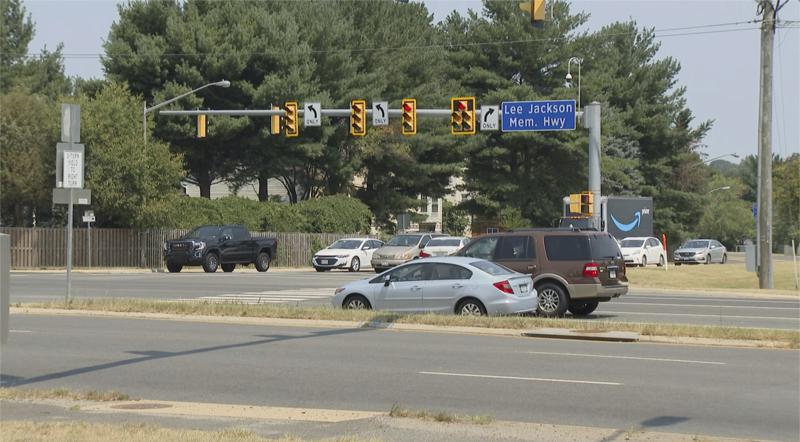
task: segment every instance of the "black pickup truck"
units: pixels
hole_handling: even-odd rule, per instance
[[[219,266],[225,272],[232,272],[238,264],[244,265],[255,264],[255,268],[260,272],[265,272],[269,269],[271,261],[276,257],[277,247],[277,238],[252,238],[249,232],[243,225],[211,225],[198,227],[179,239],[166,241],[163,246],[164,256],[168,271],[172,273],[180,272],[183,266],[202,265],[205,272],[215,272]]]

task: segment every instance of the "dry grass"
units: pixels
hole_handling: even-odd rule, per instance
[[[473,416],[453,414],[443,411],[415,410],[404,408],[397,405],[393,405],[389,413],[389,417],[410,418],[421,419],[421,420],[451,423],[470,423],[480,425],[486,425],[494,422],[494,417],[489,415],[479,415]]]
[[[456,326],[515,329],[550,328],[564,328],[581,331],[627,331],[649,336],[656,336],[765,341],[777,342],[788,348],[800,348],[800,331],[718,326],[637,323],[513,316],[497,317],[465,317],[453,315],[413,314],[402,314],[363,310],[345,310],[326,307],[301,307],[286,305],[263,305],[223,304],[200,302],[176,302],[133,299],[115,299],[80,299],[74,301],[66,308],[80,310],[119,312],[157,313],[189,315],[327,320],[431,325],[436,326]],[[16,305],[20,307],[64,309],[63,301]]]
[[[758,286],[758,279],[756,273],[746,271],[744,264],[735,262],[722,265],[718,264],[704,265],[687,265],[675,266],[670,264],[668,270],[656,267],[640,268],[627,268],[627,275],[632,287],[640,288],[683,289],[687,290],[714,289],[759,291]],[[781,261],[773,261],[773,266],[774,291],[765,291],[765,293],[800,294],[794,287],[794,277],[791,262]]]
[[[0,388],[0,400],[31,400],[54,399],[66,399],[80,401],[78,400],[105,402],[112,401],[123,401],[130,400],[130,397],[126,394],[113,391],[106,392],[93,390],[85,391],[78,391],[60,388],[56,389],[29,389],[7,388]]]

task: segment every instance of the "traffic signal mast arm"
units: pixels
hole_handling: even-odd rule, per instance
[[[212,116],[272,116],[276,115],[281,116],[285,115],[284,110],[280,109],[277,110],[265,109],[263,110],[173,110],[159,111],[159,115],[170,116],[195,116],[201,114]],[[415,110],[418,117],[450,118],[451,114],[451,109],[419,109]],[[351,113],[351,109],[327,109],[323,108],[321,111],[321,116],[350,118]],[[402,116],[402,109],[388,109],[387,111],[389,116],[398,117]],[[576,111],[576,118],[582,119],[583,111]],[[372,110],[369,108],[366,109],[367,116],[372,117]],[[303,116],[306,111],[302,109],[298,109],[298,115]],[[481,117],[481,109],[475,109],[476,116]]]

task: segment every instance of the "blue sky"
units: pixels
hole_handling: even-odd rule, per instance
[[[757,153],[757,131],[759,72],[759,30],[753,29],[733,32],[672,36],[689,31],[662,32],[660,57],[672,56],[681,63],[680,85],[687,87],[687,100],[698,121],[715,119],[714,127],[704,141],[707,146],[702,150],[709,158],[731,153],[742,155]],[[36,34],[29,51],[38,52],[42,47],[55,48],[58,43],[64,43],[66,74],[86,77],[104,77],[98,56],[70,56],[70,54],[100,54],[111,24],[117,19],[117,0],[24,0],[25,5],[36,23]],[[662,29],[744,21],[756,18],[755,0],[697,0],[691,1],[659,0],[576,0],[571,2],[573,11],[582,10],[591,14],[586,30],[596,30],[607,24],[632,18],[641,26]],[[775,41],[775,64],[773,114],[773,151],[783,156],[800,151],[800,27],[778,30]],[[481,10],[481,0],[430,0],[425,2],[437,21],[454,11]],[[800,21],[800,0],[790,0],[780,13],[781,19]]]

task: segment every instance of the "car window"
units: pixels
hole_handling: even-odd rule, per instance
[[[494,276],[498,275],[502,275],[515,273],[514,271],[496,263],[488,261],[477,261],[470,263],[470,265],[479,269],[486,273]]]
[[[243,227],[239,226],[234,226],[232,229],[233,234],[232,235],[232,239],[237,240],[246,240],[250,239],[250,235],[248,231]]]
[[[643,240],[624,239],[620,244],[621,247],[630,248],[638,248],[642,246],[644,242]]]
[[[222,233],[220,233],[224,236],[227,235],[231,238],[234,238],[233,228],[231,227],[226,227],[222,229]]]
[[[400,267],[390,272],[392,282],[393,281],[399,282],[418,281],[426,280],[426,274],[430,265],[417,264],[413,264]]]
[[[362,243],[362,240],[338,240],[327,247],[330,249],[359,249]]]
[[[534,256],[533,248],[531,246],[531,240],[530,236],[525,235],[523,236],[504,236],[499,239],[494,256],[494,260],[509,260],[532,259]]]
[[[397,235],[390,239],[386,244],[388,246],[403,246],[407,247],[416,246],[420,241],[420,235]]]
[[[420,246],[421,248],[426,246],[431,239],[432,238],[428,235],[424,235],[426,236],[423,236],[421,242],[420,241]]]
[[[430,277],[431,280],[459,280],[470,279],[472,275],[471,271],[458,265],[441,263],[434,263],[431,270]]]
[[[377,240],[373,240],[373,248],[379,248],[383,246],[383,242]]]
[[[616,258],[621,255],[619,248],[615,240],[609,234],[597,234],[590,236],[590,245],[593,259],[601,259]]]
[[[476,240],[467,246],[463,251],[462,256],[492,260],[496,246],[498,241],[498,237],[484,237]]]
[[[461,245],[461,240],[457,239],[443,239],[433,238],[425,247],[435,247],[448,246],[453,247],[451,246],[460,247]]]
[[[550,261],[589,261],[591,257],[588,236],[583,236],[572,235],[570,236],[544,236],[545,249],[547,256]]]
[[[709,241],[695,240],[690,240],[685,243],[680,247],[682,248],[697,249],[703,249],[708,247]]]
[[[204,227],[199,227],[184,235],[181,239],[198,238],[215,238],[220,232],[220,228],[217,226],[202,226]]]

